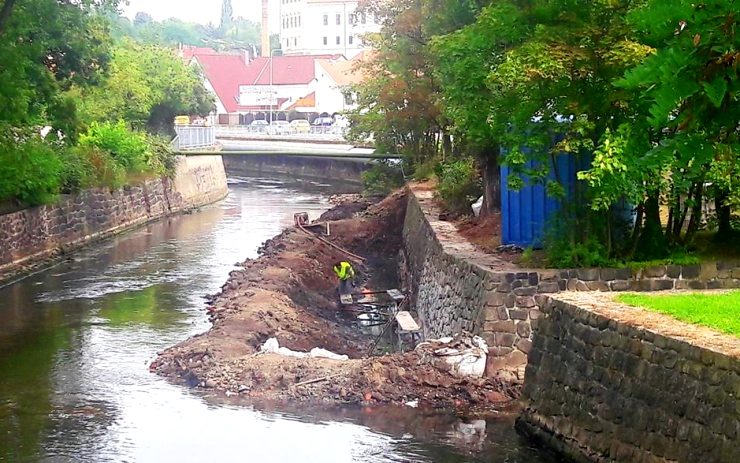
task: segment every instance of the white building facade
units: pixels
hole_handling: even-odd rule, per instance
[[[378,21],[370,15],[356,11],[358,3],[356,0],[280,0],[280,42],[284,54],[341,54],[350,59],[367,48],[363,43],[362,36],[368,33],[379,32],[381,27]]]

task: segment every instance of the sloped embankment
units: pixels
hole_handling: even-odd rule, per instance
[[[460,378],[451,374],[445,363],[429,353],[434,345],[404,354],[399,353],[377,357],[365,357],[375,339],[363,335],[355,326],[353,316],[339,307],[336,292],[336,281],[331,268],[333,263],[346,257],[339,251],[296,229],[289,229],[264,244],[257,259],[244,261],[242,269],[233,272],[219,294],[212,297],[209,309],[213,323],[212,328],[165,351],[152,363],[151,369],[159,374],[195,387],[208,388],[252,398],[349,403],[397,403],[415,400],[437,407],[466,408],[487,408],[507,401],[519,395],[516,388],[497,379]],[[387,289],[388,280],[394,280],[406,204],[405,193],[398,192],[358,213],[356,205],[340,205],[327,215],[333,218],[351,216],[330,222],[332,242],[366,258],[366,263],[356,265],[360,275],[359,285],[371,289]],[[308,351],[316,347],[347,355],[349,360],[335,360],[320,358],[298,358],[259,353],[259,348],[268,338],[276,338],[280,345],[296,351]]]

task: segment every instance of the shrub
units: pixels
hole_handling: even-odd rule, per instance
[[[451,162],[442,164],[437,168],[437,175],[439,179],[439,184],[438,188],[439,194],[448,210],[455,213],[469,213],[471,204],[482,194],[482,189],[481,180],[474,165],[474,161],[469,159],[462,159]]]
[[[94,147],[109,153],[118,164],[130,173],[143,173],[149,171],[148,161],[151,156],[145,135],[129,130],[123,121],[114,124],[109,122],[101,124],[93,122],[87,133],[80,137],[80,146],[87,147]]]
[[[370,195],[384,195],[389,193],[394,189],[404,185],[404,179],[403,174],[399,166],[392,165],[388,160],[379,160],[369,169],[362,173],[362,178],[364,185],[365,194]]]
[[[106,187],[112,190],[120,188],[126,183],[126,172],[122,166],[114,160],[110,153],[93,146],[80,145],[67,150],[63,155],[64,166],[62,179],[63,183],[62,192],[71,193],[95,186]]]
[[[55,146],[43,140],[36,134],[28,130],[24,131],[7,127],[0,127],[0,201],[14,200],[26,206],[38,205],[53,201],[60,190],[63,165],[55,150]]]

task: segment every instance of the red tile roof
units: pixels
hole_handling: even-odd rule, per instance
[[[248,74],[247,67],[244,62],[244,58],[236,55],[214,54],[215,55],[204,54],[202,55],[195,55],[195,58],[200,65],[206,77],[214,89],[219,99],[228,113],[236,112],[239,108],[239,86],[244,84],[245,78]]]
[[[294,85],[307,84],[315,78],[315,67],[314,63],[316,59],[327,59],[336,58],[338,55],[290,55],[286,56],[274,56],[272,59],[272,81],[273,85]],[[248,68],[249,73],[247,81],[244,85],[270,85],[270,58],[264,57],[258,57],[250,62]]]
[[[194,56],[199,55],[214,55],[219,53],[215,50],[207,47],[183,46],[180,50],[180,54],[182,58],[189,62]]]

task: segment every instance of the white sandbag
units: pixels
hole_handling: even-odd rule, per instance
[[[472,209],[475,216],[475,217],[479,217],[481,209],[482,209],[483,201],[483,196],[481,196],[476,202],[472,204]]]
[[[335,360],[348,360],[349,357],[346,355],[340,355],[327,350],[321,348],[315,347],[309,353],[310,357],[319,358],[327,358]]]
[[[445,362],[450,365],[452,373],[457,376],[481,378],[484,375],[488,351],[488,347],[485,341],[479,336],[474,336],[471,338],[456,339],[467,347],[442,347],[433,351],[434,355],[444,358]],[[446,344],[450,344],[453,338],[444,338],[436,341],[431,341],[431,343],[440,342]],[[459,346],[461,344],[456,342],[451,344]]]
[[[348,360],[348,355],[340,355],[327,350],[316,347],[312,349],[309,353],[294,351],[285,347],[280,347],[276,338],[269,338],[260,346],[259,351],[261,353],[273,353],[287,357],[304,358],[310,357],[317,358],[328,358],[336,360]]]

